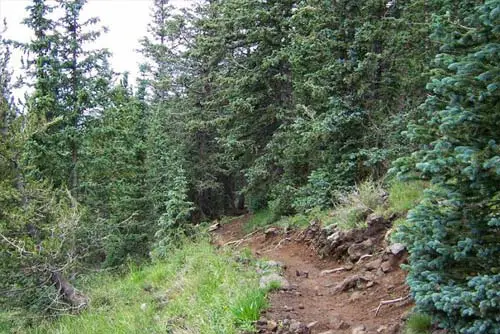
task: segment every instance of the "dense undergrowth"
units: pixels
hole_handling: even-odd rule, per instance
[[[56,334],[71,333],[113,334],[126,333],[236,333],[240,330],[251,330],[254,321],[258,319],[261,310],[267,306],[266,292],[258,287],[258,280],[254,269],[237,261],[237,255],[227,250],[218,251],[211,245],[206,237],[200,237],[194,241],[186,241],[181,248],[171,252],[165,260],[143,267],[129,265],[127,274],[123,276],[107,273],[96,274],[83,277],[78,284],[92,298],[89,308],[80,315],[64,315],[55,321],[29,326],[29,319],[25,317],[25,323],[13,322],[8,319],[17,319],[14,314],[0,313],[0,333]],[[239,257],[249,255],[242,253]]]
[[[419,203],[423,196],[424,190],[429,186],[427,182],[414,180],[405,182],[396,180],[392,180],[384,184],[370,180],[361,183],[348,192],[336,194],[337,204],[331,209],[314,208],[306,212],[290,216],[284,216],[277,218],[271,209],[267,208],[256,211],[244,227],[245,232],[249,232],[265,228],[272,225],[284,228],[304,228],[313,220],[321,221],[323,225],[335,225],[340,228],[346,230],[366,227],[366,217],[371,213],[383,216],[387,219],[395,216],[394,226],[405,224],[407,212]]]

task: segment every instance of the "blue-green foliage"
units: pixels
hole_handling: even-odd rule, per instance
[[[409,126],[408,136],[415,142],[421,144],[421,149],[408,158],[397,160],[396,165],[402,175],[419,175],[432,181],[433,187],[425,191],[424,200],[408,214],[408,224],[401,227],[398,237],[406,243],[410,252],[410,269],[408,281],[419,310],[430,315],[441,325],[461,333],[500,333],[500,190],[500,130],[499,86],[500,80],[500,1],[488,0],[462,19],[446,15],[436,20],[435,35],[442,44],[441,53],[436,58],[437,67],[433,79],[427,86],[433,93],[423,106],[427,113],[427,118]]]

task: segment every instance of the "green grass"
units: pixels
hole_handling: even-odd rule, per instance
[[[268,304],[265,291],[254,290],[247,293],[247,294],[241,297],[236,302],[230,309],[235,319],[237,325],[243,330],[251,331],[254,327],[253,325],[255,321],[259,319],[261,311],[266,308],[267,308]]]
[[[351,192],[347,193],[337,194],[339,202],[335,207],[332,213],[332,218],[330,223],[334,224],[341,229],[347,230],[366,227],[366,219],[367,215],[373,212],[377,212],[382,211],[383,202],[382,197],[383,190],[379,184],[372,181],[365,181],[354,188]]]
[[[391,184],[389,191],[389,211],[397,213],[405,213],[419,203],[422,198],[424,190],[428,187],[427,183],[420,181],[416,181],[404,182],[396,181]]]
[[[129,333],[237,333],[241,330],[252,330],[253,321],[257,320],[262,309],[266,307],[266,292],[259,289],[257,275],[253,269],[235,261],[235,255],[227,252],[216,252],[206,239],[196,242],[186,242],[183,247],[173,252],[166,261],[142,268],[131,267],[128,274],[123,277],[101,274],[86,277],[81,283],[91,299],[90,308],[78,316],[72,315],[63,316],[55,322],[45,322],[35,328],[21,329],[17,333],[55,334],[72,333],[113,334]],[[16,332],[11,327],[10,332]]]
[[[415,313],[410,316],[406,323],[405,327],[404,334],[427,334],[431,333],[432,321],[431,317],[425,314]]]
[[[267,228],[266,227],[273,223],[273,214],[271,210],[267,208],[254,212],[251,216],[248,222],[247,221],[243,228],[245,233],[249,233],[259,229]]]
[[[270,226],[276,226],[284,229],[295,228],[306,228],[312,220],[317,219],[323,221],[329,217],[329,210],[314,209],[306,213],[302,213],[290,216],[284,216],[277,220],[273,220],[273,215],[271,209],[262,209],[253,214],[243,228],[246,234],[259,229],[264,229]]]

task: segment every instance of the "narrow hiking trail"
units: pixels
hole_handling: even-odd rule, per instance
[[[303,238],[305,231],[284,232],[278,229],[271,229],[266,232],[257,232],[244,236],[243,227],[250,217],[244,216],[223,225],[213,233],[216,244],[250,249],[254,256],[261,259],[279,261],[284,267],[283,275],[290,284],[290,288],[273,292],[270,297],[270,308],[262,314],[258,324],[259,333],[350,333],[354,334],[385,333],[400,333],[402,320],[411,306],[408,300],[380,305],[381,301],[392,300],[408,296],[408,288],[405,284],[405,273],[399,267],[399,263],[390,270],[381,270],[384,251],[383,245],[375,245],[373,254],[367,255],[355,264],[331,259],[320,259],[312,243]],[[342,267],[346,269],[331,273],[326,271]],[[288,329],[284,330],[283,325]]]

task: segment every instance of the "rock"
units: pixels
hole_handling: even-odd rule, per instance
[[[270,227],[264,232],[265,236],[265,240],[267,240],[272,237],[276,236],[279,232],[279,230],[278,229],[274,227]]]
[[[140,306],[140,308],[142,311],[146,311],[147,307],[147,304],[146,303],[142,303]]]
[[[259,284],[260,288],[265,289],[269,288],[272,286],[273,282],[277,282],[279,284],[280,288],[285,290],[289,289],[290,285],[288,281],[282,276],[276,273],[271,273],[261,277],[260,280]]]
[[[371,287],[376,283],[373,281],[369,281],[366,285],[367,288]]]
[[[307,324],[307,327],[310,329],[317,325],[318,323],[318,321],[313,321],[315,322],[309,322],[311,323]]]
[[[382,272],[387,273],[391,272],[393,269],[392,265],[390,261],[387,261],[382,263],[380,269],[381,267]]]
[[[339,318],[333,317],[334,318],[330,319],[329,324],[330,327],[336,330],[346,330],[351,327],[350,326],[350,325],[343,320]]]
[[[358,300],[362,297],[361,293],[357,291],[356,291],[352,293],[349,299],[350,302],[354,302]]]
[[[304,309],[305,308],[303,304],[299,304],[298,308],[300,309]]]
[[[385,220],[383,216],[373,213],[369,215],[366,220],[368,226],[372,226],[382,224],[386,223],[385,222]]]
[[[352,270],[354,268],[354,264],[350,262],[348,262],[344,264],[344,268],[348,271]]]
[[[271,331],[275,331],[278,327],[278,326],[277,322],[276,322],[272,320],[268,320],[266,324],[266,326],[267,330]]]
[[[318,334],[335,334],[335,331],[333,330],[327,330],[329,331],[325,331]]]
[[[209,226],[208,231],[211,232],[212,232],[220,228],[221,226],[222,225],[218,222],[215,222],[215,223]]]
[[[304,324],[296,320],[292,319],[290,323],[289,329],[289,333],[294,334],[310,334],[311,332],[310,328],[309,328]]]
[[[335,287],[333,289],[332,294],[334,294],[346,291],[353,288],[359,287],[363,282],[367,282],[371,281],[371,279],[367,277],[358,275],[353,275],[349,277],[348,277],[342,282]]]
[[[259,319],[256,323],[257,326],[260,327],[267,326],[268,320],[264,319]]]
[[[367,270],[369,271],[378,269],[380,266],[382,262],[382,260],[380,259],[376,259],[366,263],[363,267]]]
[[[354,261],[358,260],[363,255],[371,253],[372,247],[373,247],[373,243],[372,239],[367,239],[365,241],[351,245],[347,250],[348,253],[351,260]]]
[[[366,327],[364,325],[360,325],[352,329],[352,334],[364,334],[368,333],[366,331]]]
[[[406,248],[405,245],[404,245],[400,243],[395,243],[389,246],[389,250],[392,254],[397,256],[404,252]]]
[[[385,333],[387,331],[388,327],[383,325],[379,327],[378,326],[377,333]]]
[[[302,276],[306,278],[309,278],[309,272],[307,271],[302,271],[296,270],[296,276],[298,277]]]

